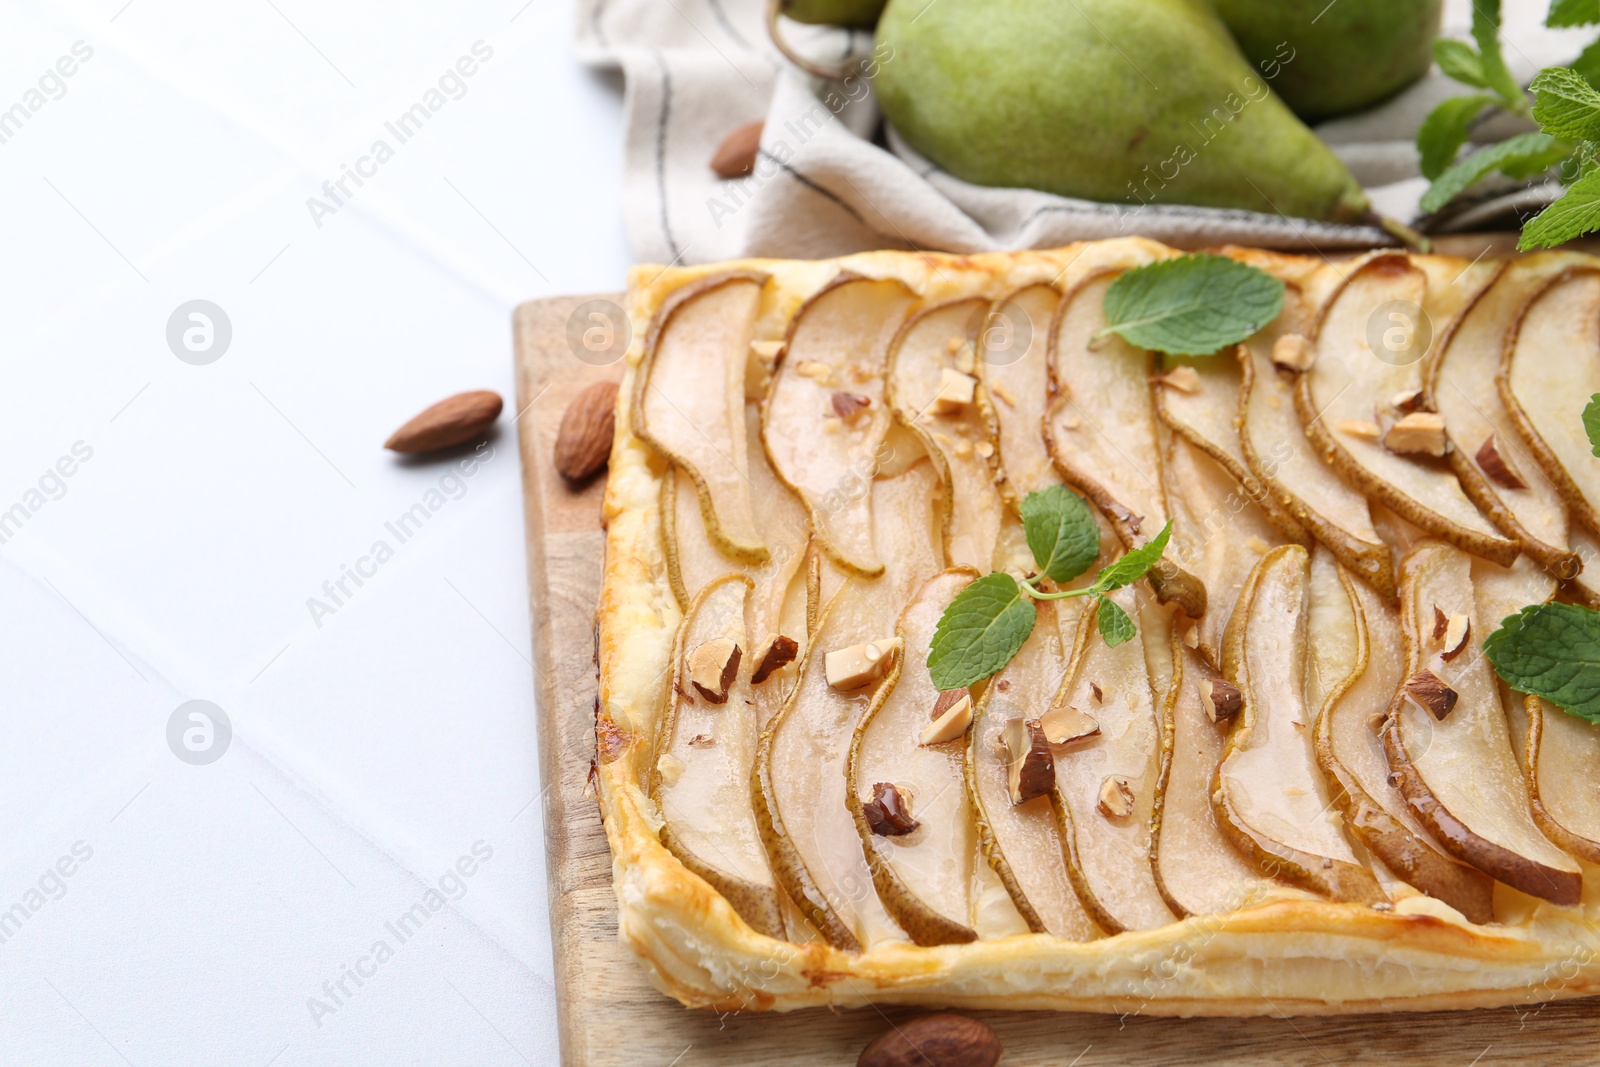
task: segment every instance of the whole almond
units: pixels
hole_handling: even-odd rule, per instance
[[[409,454],[432,452],[468,442],[483,434],[497,419],[503,408],[502,398],[494,391],[481,390],[459,393],[428,407],[393,433],[385,443],[384,447],[397,452]]]
[[[720,177],[727,179],[743,177],[753,172],[758,152],[764,122],[758,120],[735,128],[722,142],[715,151],[710,164],[712,170]]]
[[[922,1016],[885,1032],[864,1049],[857,1061],[857,1067],[992,1067],[999,1062],[1004,1047],[993,1029],[984,1022],[952,1013],[939,1013]]]
[[[615,429],[615,407],[618,390],[617,382],[596,382],[578,394],[569,404],[562,418],[554,448],[554,462],[559,474],[572,481],[580,481],[589,477],[604,467],[608,461]]]

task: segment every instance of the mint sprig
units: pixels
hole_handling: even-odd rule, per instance
[[[1011,661],[1032,633],[1038,613],[1033,601],[1090,596],[1097,601],[1099,631],[1109,646],[1115,647],[1137,635],[1134,621],[1105,595],[1140,579],[1159,560],[1172,533],[1170,520],[1156,538],[1103,568],[1093,583],[1080,589],[1043,592],[1037,587],[1045,578],[1059,585],[1080,576],[1099,554],[1099,531],[1087,502],[1061,485],[1027,495],[1021,506],[1025,537],[1040,571],[1023,581],[1006,572],[993,572],[969,584],[947,606],[936,628],[927,660],[933,685],[940,690],[965,688],[999,671]]]
[[[1124,272],[1107,289],[1102,305],[1107,325],[1095,335],[1098,339],[1114,332],[1137,347],[1175,355],[1206,356],[1245,340],[1278,317],[1282,310],[1285,290],[1283,282],[1251,266],[1220,255],[1194,254],[1163,260]]]
[[[1582,421],[1594,455],[1600,458],[1600,392],[1592,395],[1582,414]]]
[[[1592,723],[1600,723],[1600,612],[1573,604],[1553,603],[1529,606],[1506,618],[1484,643],[1484,651],[1497,673],[1513,690],[1539,696],[1572,715]]]

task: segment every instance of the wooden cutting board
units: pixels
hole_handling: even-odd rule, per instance
[[[622,363],[596,367],[576,357],[569,343],[569,318],[589,300],[623,301],[620,294],[529,301],[515,311],[518,425],[523,470],[550,910],[563,1064],[599,1067],[731,1067],[735,1065],[851,1065],[870,1039],[919,1012],[905,1008],[724,1015],[686,1009],[650,987],[638,959],[618,940],[610,856],[595,801],[585,789],[593,746],[594,620],[604,547],[599,522],[603,478],[576,489],[565,484],[551,465],[554,438],[567,401],[592,381],[620,379]],[[1030,1012],[972,1012],[995,1026],[1006,1048],[1004,1067],[1128,1065],[1170,1065],[1369,1064],[1456,1067],[1538,1063],[1543,1067],[1563,1067],[1600,1061],[1600,1000],[1572,1001],[1472,1012],[1287,1018],[1189,1019]],[[596,322],[584,317],[575,334]]]

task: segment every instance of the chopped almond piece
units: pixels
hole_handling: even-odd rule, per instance
[[[1050,707],[1040,718],[1039,723],[1051,745],[1060,746],[1099,735],[1100,727],[1098,721],[1091,716],[1067,705]]]
[[[963,689],[942,692],[935,706],[936,717],[922,732],[920,742],[923,747],[955,740],[965,735],[973,722],[973,706],[969,691]]]
[[[796,373],[825,386],[830,384],[833,378],[832,368],[827,364],[819,361],[803,360],[795,365]]]
[[[776,366],[784,352],[785,342],[781,340],[752,340],[750,346],[751,350],[756,356],[769,370]]]
[[[863,804],[863,811],[873,834],[881,836],[899,836],[911,833],[920,827],[920,822],[911,815],[909,800],[903,796],[895,785],[890,783],[874,783],[872,799]]]
[[[1213,723],[1231,718],[1242,709],[1242,693],[1235,685],[1221,678],[1206,678],[1199,683],[1199,693],[1208,716]]]
[[[1103,781],[1098,795],[1097,808],[1103,816],[1112,819],[1126,818],[1132,813],[1134,805],[1134,795],[1127,778],[1119,775],[1109,775]]]
[[[1009,407],[1016,407],[1017,399],[1004,382],[996,379],[988,383],[989,391]]]
[[[901,644],[899,637],[850,646],[825,653],[824,665],[827,683],[833,688],[846,691],[862,688],[882,679],[893,662]]]
[[[1434,604],[1434,624],[1432,636],[1434,640],[1441,640],[1445,634],[1448,627],[1449,618],[1443,610]]]
[[[1440,458],[1447,453],[1449,444],[1445,431],[1444,419],[1440,414],[1428,412],[1413,412],[1402,417],[1383,435],[1383,444],[1389,451],[1399,454],[1424,454]]]
[[[1447,662],[1454,660],[1466,646],[1470,631],[1470,620],[1466,614],[1457,613],[1449,616],[1441,647],[1441,658]]]
[[[842,391],[836,391],[831,394],[830,402],[833,413],[842,420],[848,421],[871,406],[872,398]]]
[[[1381,432],[1379,426],[1374,422],[1362,420],[1342,420],[1335,424],[1335,429],[1339,432],[1349,436],[1375,441],[1379,438]]]
[[[771,634],[763,643],[764,651],[758,660],[751,678],[751,684],[761,684],[773,673],[792,662],[798,655],[798,642],[793,638],[778,634]]]
[[[1485,440],[1475,456],[1477,464],[1489,478],[1507,489],[1526,489],[1528,485],[1497,446],[1495,435],[1491,433]]]
[[[1310,369],[1315,359],[1315,350],[1308,338],[1298,333],[1289,333],[1281,336],[1274,342],[1270,358],[1273,364],[1281,370],[1300,372]]]
[[[683,760],[671,753],[663,753],[657,760],[657,771],[661,780],[669,786],[677,783],[687,766]]]
[[[973,402],[976,379],[959,371],[948,368],[942,368],[940,382],[932,407],[934,412],[941,415],[959,415],[967,406]]]
[[[974,372],[976,365],[976,356],[973,344],[969,341],[964,343],[954,352],[954,360],[957,371],[970,375]]]
[[[743,652],[732,638],[718,638],[699,645],[687,655],[686,664],[691,685],[708,703],[719,704],[726,702],[729,688],[735,677]]]
[[[1422,388],[1401,390],[1392,397],[1390,403],[1397,410],[1407,413],[1417,411],[1422,405],[1424,397]]]
[[[1055,786],[1055,772],[1053,758],[1048,741],[1039,720],[1012,719],[1006,722],[999,738],[1006,751],[1008,760],[1008,783],[1012,804],[1019,805],[1048,793]]]
[[[1197,394],[1200,390],[1201,384],[1199,375],[1195,368],[1189,365],[1180,365],[1162,375],[1157,379],[1160,383],[1188,394]]]

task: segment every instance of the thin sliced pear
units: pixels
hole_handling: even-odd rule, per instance
[[[1592,864],[1600,864],[1600,791],[1593,787],[1594,768],[1600,765],[1600,727],[1566,713],[1531,694],[1525,698],[1528,721],[1528,774],[1533,818],[1545,834],[1567,852]]]
[[[1243,696],[1243,706],[1234,719],[1216,774],[1213,803],[1222,831],[1263,871],[1338,901],[1375,904],[1387,900],[1372,872],[1358,858],[1347,839],[1317,767],[1313,749],[1313,721],[1306,704],[1307,629],[1310,606],[1310,556],[1302,546],[1290,545],[1274,549],[1257,564],[1235,610],[1225,638],[1224,671]]]
[[[657,312],[647,339],[634,397],[634,432],[679,466],[697,487],[708,533],[721,549],[744,560],[761,561],[768,555],[750,499],[747,439],[744,416],[746,367],[766,275],[748,271],[729,271],[705,277],[676,291]]]
[[[889,566],[877,580],[838,581],[818,621],[789,699],[761,735],[751,787],[760,831],[777,881],[815,930],[833,946],[848,950],[904,936],[877,897],[846,800],[846,765],[857,722],[870,702],[872,687],[845,693],[826,684],[825,652],[892,636],[898,614],[919,585],[944,567],[939,537],[938,478],[930,462],[919,462],[899,475],[871,483],[876,543],[884,548]]]
[[[1587,265],[1563,270],[1530,298],[1507,340],[1495,382],[1503,404],[1537,464],[1571,510],[1573,517],[1600,532],[1600,462],[1594,458],[1581,415],[1591,396],[1600,389],[1600,268]],[[1523,480],[1534,478],[1533,471],[1523,470]]]
[[[835,280],[803,304],[790,324],[784,359],[774,375],[764,407],[762,437],[774,473],[798,493],[810,513],[815,536],[825,553],[845,570],[862,577],[873,577],[883,572],[884,558],[873,540],[872,494],[867,489],[878,469],[880,449],[892,420],[884,398],[886,361],[893,338],[916,303],[917,297],[901,282],[846,275]],[[841,392],[866,400],[867,406],[847,422],[835,416],[834,395]]]
[[[983,855],[1002,882],[1031,931],[1083,942],[1101,935],[1083,907],[1067,873],[1061,842],[1049,799],[1042,796],[1014,806],[1008,788],[1008,757],[1002,754],[1001,739],[1007,720],[1036,719],[1048,708],[1047,696],[1058,688],[1067,668],[1058,617],[1076,634],[1076,622],[1084,607],[1082,599],[1039,603],[1035,629],[1011,663],[989,681],[980,699],[966,749],[966,783]]]
[[[1313,330],[1309,301],[1298,286],[1289,284],[1286,293],[1285,310],[1278,320],[1239,347],[1238,359],[1241,370],[1240,448],[1251,471],[1267,486],[1275,501],[1320,543],[1328,547],[1343,564],[1391,598],[1395,592],[1390,550],[1374,529],[1366,498],[1343,482],[1308,440],[1295,410],[1294,393],[1299,373],[1277,369],[1271,359],[1278,338],[1292,334],[1305,337]]]
[[[1045,420],[1045,434],[1054,461],[1064,478],[1084,493],[1107,517],[1126,548],[1139,547],[1160,532],[1169,517],[1160,461],[1160,444],[1150,382],[1151,357],[1114,334],[1095,341],[1095,334],[1105,326],[1103,300],[1114,274],[1102,274],[1089,279],[1063,298],[1053,330],[1051,357],[1053,379],[1058,393]],[[1150,571],[1151,586],[1162,601],[1177,604],[1190,618],[1199,619],[1206,613],[1206,589],[1198,579],[1171,562],[1171,553]]]
[[[944,572],[925,583],[901,615],[897,631],[904,644],[898,663],[878,690],[854,734],[848,765],[846,799],[880,900],[915,944],[926,946],[975,941],[975,864],[981,863],[974,820],[963,781],[966,737],[924,746],[921,736],[932,720],[931,712],[939,697],[925,664],[933,635],[945,607],[978,575],[974,569],[960,568]],[[895,837],[875,834],[863,808],[881,782],[894,786],[918,828]]]
[[[706,530],[693,482],[670,466],[664,478],[661,500],[668,578],[679,603],[684,607],[709,582],[735,569],[747,575],[756,584],[749,614],[752,666],[766,650],[765,644],[774,634],[792,638],[804,649],[808,619],[819,609],[809,587],[804,587],[810,527],[805,509],[793,492],[773,475],[759,444],[759,409],[751,403],[745,407],[748,439],[756,444],[748,462],[751,498],[763,520],[762,533],[769,553],[764,563],[742,562],[719,551]],[[791,664],[754,688],[765,719],[775,712],[798,669]]]
[[[779,898],[750,799],[749,782],[761,727],[752,697],[745,614],[752,585],[744,575],[732,574],[711,583],[693,601],[681,622],[674,649],[674,683],[662,732],[658,760],[650,779],[652,795],[659,801],[663,822],[660,834],[662,842],[683,864],[719,891],[754,930],[781,939],[785,931]],[[686,657],[704,642],[731,638],[743,653],[725,702],[717,705],[694,696],[686,668]]]
[[[1208,603],[1206,614],[1195,623],[1192,638],[1209,663],[1220,666],[1224,632],[1240,593],[1258,559],[1274,546],[1285,542],[1278,527],[1217,461],[1176,432],[1169,437],[1165,472],[1174,527],[1172,554],[1180,565],[1206,585]]]
[[[1245,860],[1218,826],[1211,801],[1213,781],[1229,726],[1228,722],[1211,722],[1202,704],[1199,687],[1204,679],[1216,676],[1200,656],[1174,635],[1172,656],[1175,668],[1164,706],[1161,777],[1152,820],[1151,861],[1159,891],[1172,910],[1181,916],[1227,913],[1286,889]]]
[[[1384,737],[1388,761],[1409,804],[1437,842],[1454,857],[1523,892],[1559,904],[1577,904],[1581,896],[1582,874],[1578,864],[1543,836],[1531,814],[1529,789],[1514,751],[1497,678],[1479,646],[1493,625],[1480,617],[1473,593],[1471,557],[1450,545],[1426,541],[1406,557],[1401,566],[1401,615],[1407,654],[1407,679],[1427,668],[1458,694],[1453,709],[1438,722],[1400,690],[1392,700]],[[1468,649],[1446,662],[1440,643],[1433,638],[1435,613],[1467,615],[1471,626]]]
[[[887,401],[899,421],[918,435],[946,485],[945,542],[949,566],[968,566],[986,574],[992,567],[1004,509],[996,485],[993,438],[996,432],[988,403],[972,375],[976,368],[975,333],[988,307],[983,300],[961,300],[924,309],[908,320],[892,348],[888,369]],[[960,375],[972,390],[972,399],[958,404],[947,394],[949,375]]]
[[[1071,665],[1051,706],[1069,706],[1091,715],[1101,725],[1099,735],[1054,750],[1056,781],[1051,799],[1071,881],[1088,916],[1109,933],[1156,928],[1174,920],[1157,887],[1149,860],[1150,820],[1159,774],[1159,726],[1143,642],[1134,640],[1109,648],[1096,628],[1097,609],[1084,611],[1075,636]],[[1132,797],[1126,815],[1107,815],[1101,808],[1102,792],[1113,778],[1122,780]],[[1110,598],[1145,627],[1166,613],[1152,603],[1149,613],[1141,613],[1134,587],[1113,592]]]
[[[1209,357],[1164,356],[1162,360],[1163,374],[1155,382],[1156,411],[1164,423],[1226,470],[1249,500],[1262,509],[1278,532],[1274,540],[1310,545],[1309,535],[1250,468],[1243,453],[1240,437],[1243,371],[1238,360],[1220,352]],[[1169,475],[1166,480],[1170,497],[1183,490],[1182,478]]]
[[[1575,577],[1581,565],[1569,546],[1569,519],[1563,500],[1515,429],[1511,414],[1506,410],[1495,381],[1510,335],[1528,302],[1579,257],[1564,253],[1546,253],[1514,259],[1469,311],[1446,345],[1435,345],[1425,374],[1425,395],[1429,406],[1443,416],[1453,448],[1447,457],[1463,489],[1486,516],[1520,543],[1523,551],[1564,579]],[[1492,439],[1490,455],[1499,457],[1506,470],[1485,471],[1478,457]],[[1521,481],[1523,488],[1508,486],[1506,480]]]
[[[1051,327],[1062,297],[1054,287],[1041,284],[1027,287],[993,303],[980,336],[976,371],[992,407],[996,429],[995,442],[1001,475],[1001,491],[1014,507],[1028,494],[1061,483],[1041,431],[1052,391],[1048,354]]]
[[[1392,697],[1405,680],[1404,648],[1398,612],[1369,586],[1355,580],[1323,550],[1313,554],[1311,577],[1311,610],[1308,625],[1308,703],[1316,712],[1315,751],[1333,798],[1345,817],[1346,828],[1395,876],[1456,909],[1473,923],[1492,921],[1492,880],[1477,870],[1454,862],[1436,845],[1391,778],[1380,734],[1381,721]]]
[[[1374,256],[1355,268],[1323,310],[1314,341],[1315,363],[1300,376],[1295,393],[1296,409],[1309,438],[1348,484],[1387,506],[1413,524],[1472,553],[1508,566],[1518,553],[1518,545],[1495,528],[1467,496],[1448,464],[1421,456],[1396,454],[1377,439],[1352,429],[1362,424],[1383,428],[1403,415],[1394,401],[1422,389],[1423,354],[1380,357],[1367,341],[1372,332],[1401,334],[1419,322],[1430,322],[1436,344],[1445,344],[1460,317],[1495,274],[1498,265],[1466,266],[1464,261],[1448,260],[1461,276],[1453,283],[1429,277],[1436,258],[1390,254]]]

